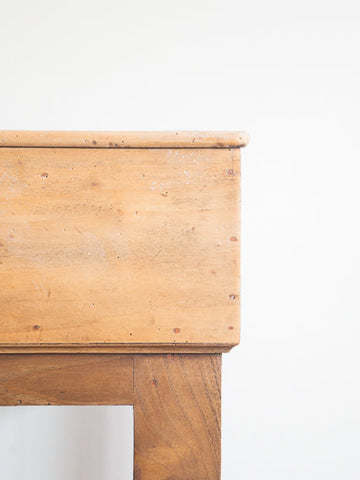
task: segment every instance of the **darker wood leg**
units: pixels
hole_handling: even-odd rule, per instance
[[[134,480],[220,480],[221,423],[221,354],[153,354],[151,355],[134,355],[134,389],[135,445]]]
[[[109,354],[53,354],[0,354],[0,406],[21,405],[126,405],[133,404],[133,355]]]

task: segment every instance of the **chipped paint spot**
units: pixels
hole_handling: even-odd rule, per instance
[[[174,328],[173,331],[175,334],[179,334],[181,331],[181,329],[177,327],[178,328]]]
[[[229,294],[229,299],[231,300],[235,300],[236,299],[236,295],[234,294]]]
[[[235,236],[231,236],[230,239],[230,241],[235,242],[237,241],[237,237]]]

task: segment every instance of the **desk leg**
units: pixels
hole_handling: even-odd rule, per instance
[[[135,394],[134,403],[135,437],[134,480],[220,480],[221,420],[221,354],[144,354],[134,356],[134,384]]]

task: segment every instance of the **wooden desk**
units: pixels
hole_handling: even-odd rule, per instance
[[[220,445],[221,355],[239,342],[240,147],[247,145],[248,136],[240,132],[47,132],[0,131],[0,405],[134,405],[135,429],[135,480],[216,480],[220,479]]]

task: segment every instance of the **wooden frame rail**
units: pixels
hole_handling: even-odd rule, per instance
[[[25,405],[134,405],[134,480],[220,480],[221,406],[221,354],[28,354],[22,355],[2,354],[0,358],[0,406]]]

